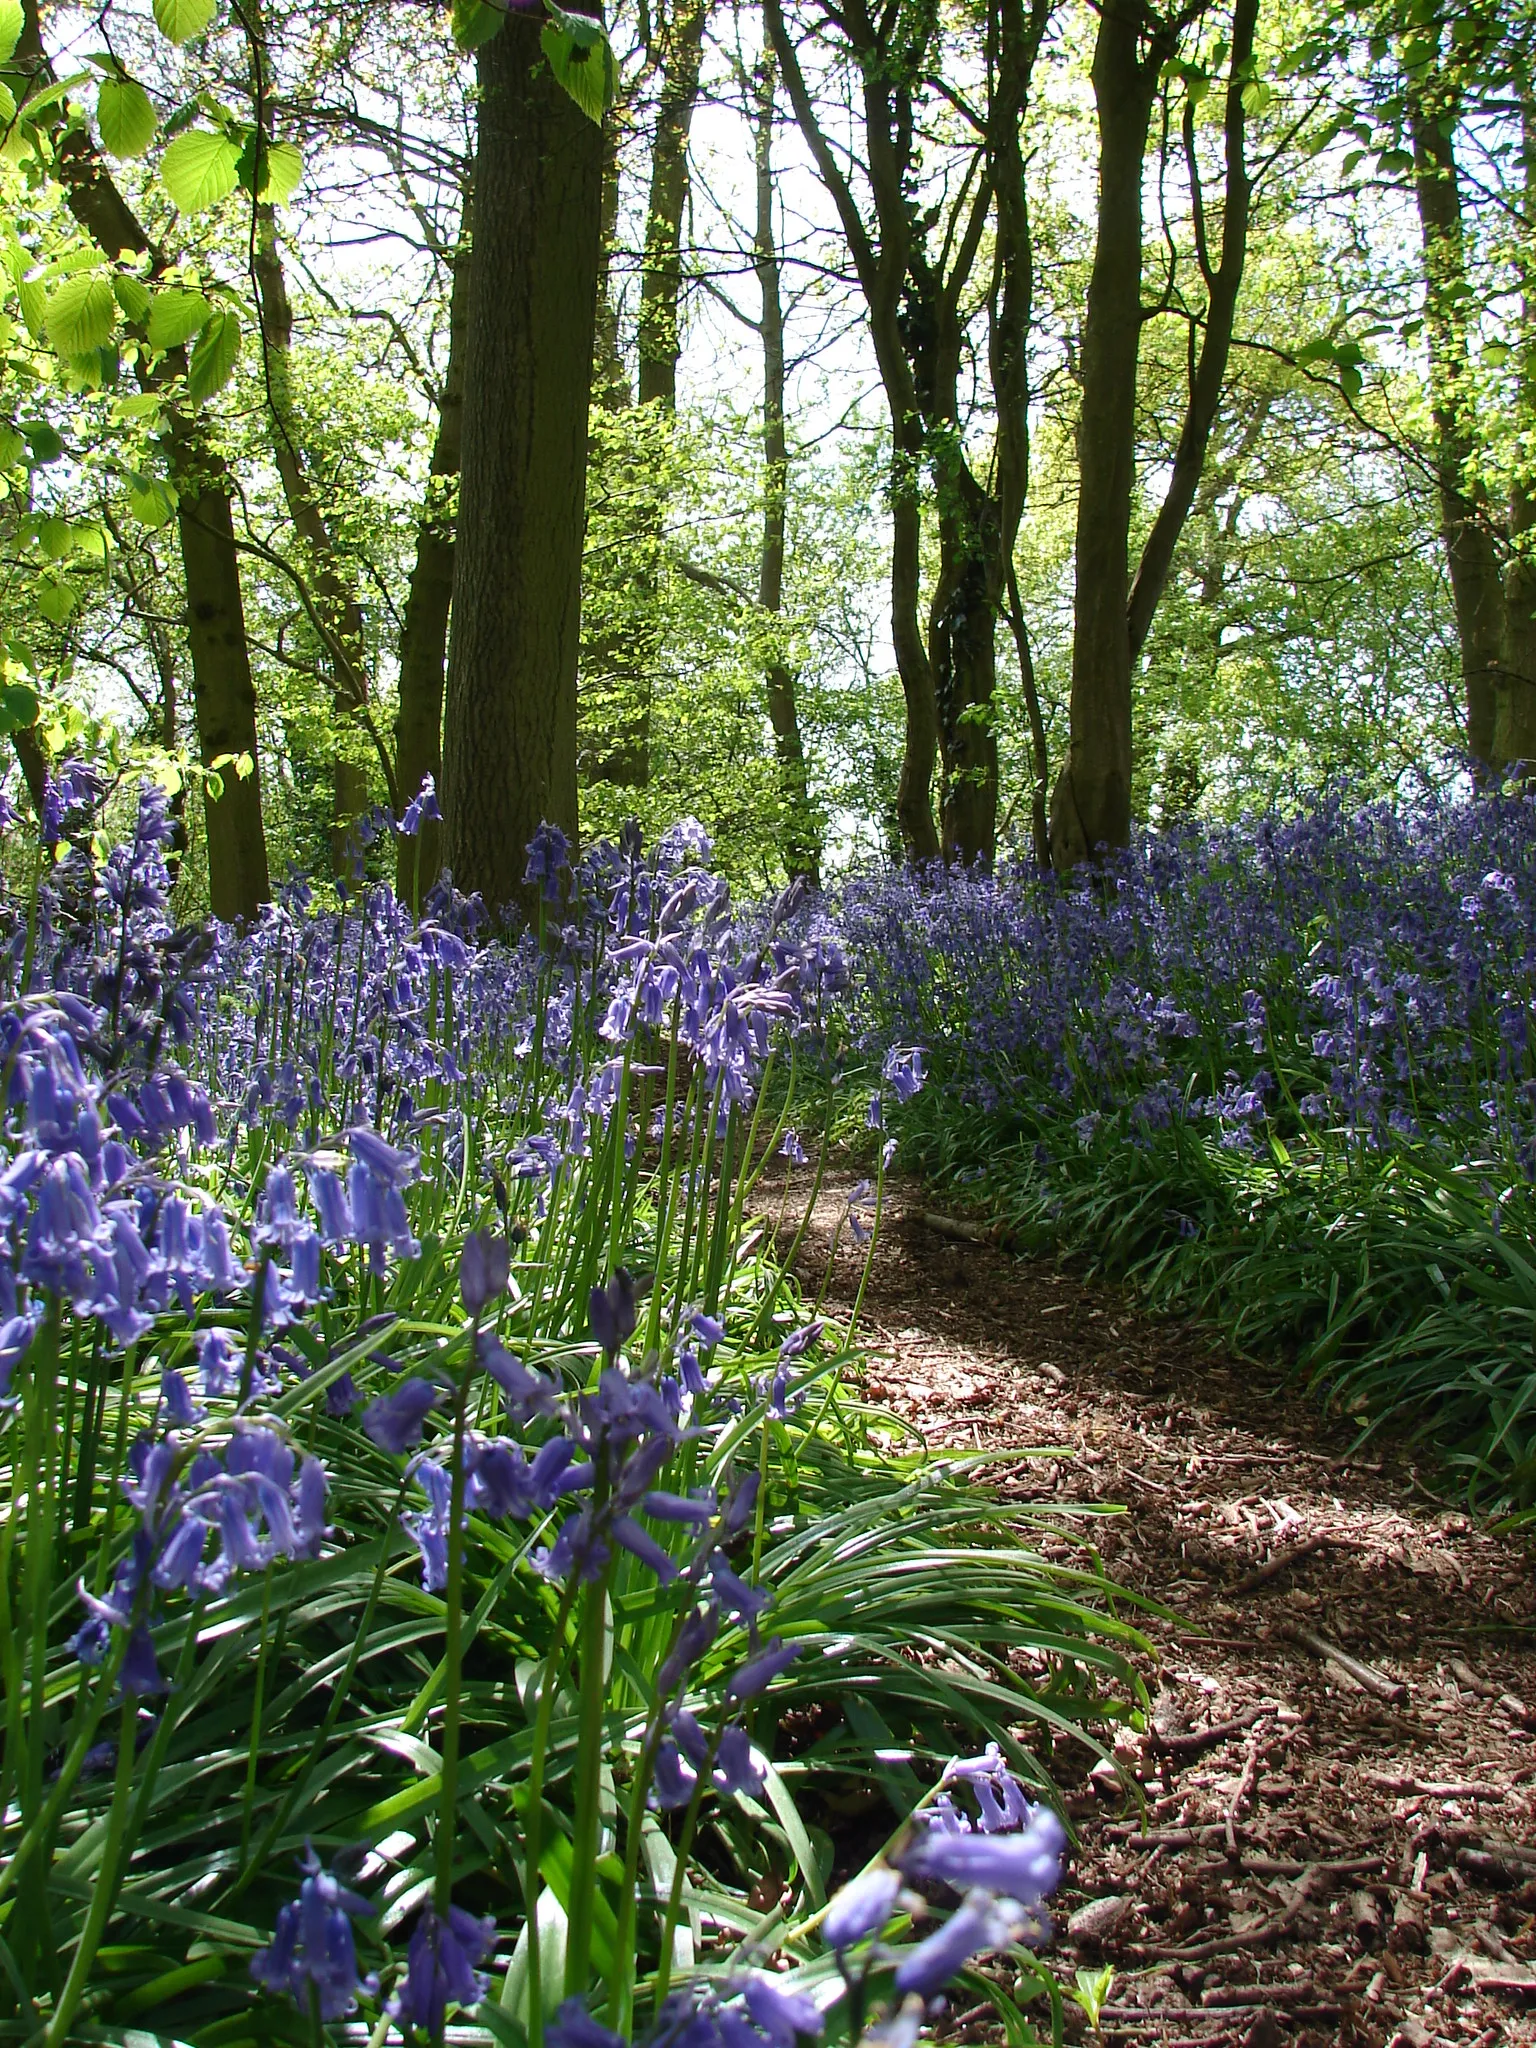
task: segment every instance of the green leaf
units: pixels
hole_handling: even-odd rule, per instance
[[[119,272],[113,276],[112,287],[118,304],[127,319],[136,322],[142,321],[150,310],[151,295],[147,287],[139,280],[125,273]]]
[[[616,65],[602,25],[590,17],[551,8],[552,18],[542,30],[541,45],[556,80],[589,119],[599,124],[618,87]]]
[[[484,0],[453,0],[451,16],[453,38],[458,48],[468,54],[492,38],[500,29],[505,19],[504,11],[486,4]]]
[[[40,549],[45,559],[55,561],[62,559],[69,550],[71,535],[69,523],[61,518],[51,517],[42,520],[38,527],[38,541]]]
[[[0,472],[14,468],[23,458],[25,444],[21,436],[8,426],[0,422]]]
[[[41,585],[38,594],[38,607],[44,618],[56,626],[64,625],[77,606],[78,594],[68,583],[49,582]]]
[[[25,683],[13,683],[0,690],[0,732],[7,735],[35,724],[39,709],[39,700],[35,692]]]
[[[0,63],[7,62],[13,54],[23,28],[23,15],[21,0],[0,0]]]
[[[156,23],[173,44],[181,45],[203,33],[213,20],[216,10],[216,0],[153,0],[153,12]]]
[[[188,391],[195,400],[207,399],[227,382],[232,374],[239,354],[241,335],[238,318],[232,310],[220,309],[212,314],[193,348],[188,375]]]
[[[68,278],[47,301],[46,328],[48,343],[63,357],[78,357],[98,349],[109,340],[117,321],[117,302],[109,279],[97,273]]]
[[[108,78],[100,84],[97,97],[97,122],[104,148],[118,157],[135,158],[145,153],[156,134],[157,119],[153,106],[142,86],[133,80]]]
[[[173,487],[166,480],[134,476],[130,481],[128,496],[129,508],[135,518],[150,531],[160,530],[174,515],[178,501]]]
[[[226,135],[206,128],[192,128],[177,136],[167,149],[161,164],[161,178],[168,195],[180,211],[190,213],[201,211],[217,203],[235,189],[238,179],[239,149]]]
[[[148,316],[147,333],[150,346],[157,351],[169,350],[186,342],[204,326],[212,311],[211,303],[201,292],[174,286],[164,288],[155,294]]]
[[[21,420],[17,424],[31,451],[31,461],[34,466],[43,466],[59,459],[63,453],[63,444],[60,436],[50,423],[42,421]]]
[[[285,205],[302,180],[303,168],[302,154],[297,146],[288,142],[279,142],[270,145],[266,153],[266,180],[258,198]]]
[[[9,86],[0,79],[0,121],[9,126],[15,119],[17,107],[14,95]]]
[[[46,295],[42,284],[35,280],[24,280],[17,283],[17,295],[24,322],[32,339],[39,342],[45,338],[47,306]]]

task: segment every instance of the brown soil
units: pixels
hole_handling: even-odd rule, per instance
[[[1107,1570],[1125,1587],[1175,1612],[1146,1619],[1151,1726],[1116,1749],[1121,1776],[1074,1743],[1052,1762],[1080,1837],[1060,1917],[1099,1902],[1051,1951],[1062,1979],[1109,1963],[1116,1974],[1101,2020],[1106,2042],[1158,2048],[1281,2048],[1281,2044],[1536,2044],[1536,1591],[1531,1544],[1491,1533],[1457,1508],[1445,1476],[1393,1445],[1349,1455],[1353,1437],[1267,1367],[1231,1357],[1195,1326],[1148,1319],[1125,1297],[1040,1261],[1017,1260],[932,1208],[920,1187],[893,1184],[860,1321],[869,1394],[905,1414],[936,1448],[1057,1447],[1060,1460],[999,1470],[998,1491],[1071,1503],[1124,1503],[1128,1513],[1093,1528]],[[799,1263],[802,1285],[818,1290],[836,1232],[829,1300],[845,1314],[864,1258],[845,1228],[847,1184],[823,1194]],[[1289,1633],[1300,1628],[1371,1668],[1391,1697],[1380,1697]],[[980,2009],[955,2031],[991,2032]]]

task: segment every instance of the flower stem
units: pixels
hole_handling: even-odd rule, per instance
[[[115,1900],[119,1859],[121,1854],[135,1757],[137,1706],[135,1697],[125,1691],[120,1712],[117,1763],[105,1842],[86,1920],[68,1974],[46,2034],[46,2048],[60,2048],[66,2043]]]
[[[465,1414],[470,1374],[466,1372],[459,1386],[454,1413],[454,1444],[451,1482],[447,1569],[444,1710],[441,1750],[441,1793],[436,1846],[435,1903],[439,1917],[447,1917],[451,1901],[460,1737],[462,1637],[461,1622],[463,1563],[464,1448]]]

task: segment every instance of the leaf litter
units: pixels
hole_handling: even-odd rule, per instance
[[[1115,2048],[1536,2048],[1536,1544],[1490,1530],[1457,1508],[1434,1464],[1389,1441],[1355,1454],[1355,1436],[1272,1366],[1226,1353],[1197,1325],[1148,1318],[1125,1294],[998,1248],[978,1224],[933,1213],[918,1185],[893,1179],[858,1326],[868,1396],[906,1418],[935,1449],[1057,1452],[1047,1460],[1002,1459],[990,1477],[1001,1497],[1128,1510],[1091,1524],[1096,1552],[1117,1582],[1174,1615],[1140,1621],[1157,1652],[1142,1672],[1153,1706],[1145,1731],[1119,1731],[1109,1763],[1074,1738],[1058,1738],[1049,1761],[1078,1837],[1053,1955],[1064,1981],[1113,1968],[1098,2037]],[[841,1228],[849,1191],[828,1179],[800,1253],[800,1280],[846,1311],[858,1288],[864,1253]],[[991,2007],[956,2013],[950,2039],[995,2037]],[[1066,2000],[1068,2038],[1095,2039],[1083,2011]],[[1082,1526],[1063,1519],[1059,1554],[1083,1542]]]

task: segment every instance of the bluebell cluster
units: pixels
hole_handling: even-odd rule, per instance
[[[848,882],[833,902],[805,914],[810,927],[835,933],[854,972],[853,1002],[873,1048],[906,1041],[926,1046],[940,1101],[961,1101],[1075,1147],[1142,1142],[1175,1124],[1238,1151],[1254,1151],[1268,1134],[1384,1147],[1403,1140],[1506,1156],[1536,1174],[1536,1073],[1531,1042],[1536,985],[1536,799],[1515,795],[1405,806],[1354,805],[1340,792],[1296,814],[1227,827],[1185,826],[1148,835],[1105,867],[1058,880],[1029,869],[881,874]]]

